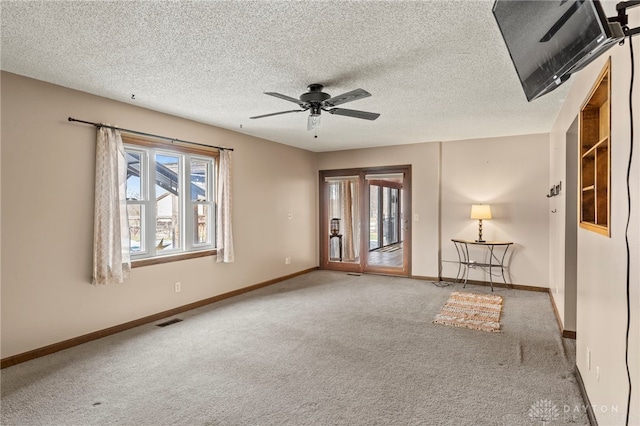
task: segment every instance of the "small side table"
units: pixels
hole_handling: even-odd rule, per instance
[[[459,282],[464,276],[464,284],[463,288],[466,287],[470,268],[479,267],[485,267],[489,269],[489,274],[492,293],[493,291],[493,279],[492,268],[499,268],[505,285],[509,285],[506,280],[504,273],[505,266],[504,263],[509,246],[514,242],[490,241],[479,242],[471,240],[451,239],[457,250],[459,267],[455,282]],[[488,248],[490,254],[488,263],[477,262],[470,259],[468,245],[473,245],[482,246]],[[500,258],[498,257],[495,248],[502,247],[504,249]]]
[[[329,250],[330,254],[329,255],[329,261],[334,260],[332,261],[338,260],[342,263],[343,257],[343,248],[342,239],[343,235],[341,234],[330,234],[329,239]],[[331,242],[333,238],[338,238],[339,244],[339,258],[333,257],[331,257]]]

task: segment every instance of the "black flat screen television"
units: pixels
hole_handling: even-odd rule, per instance
[[[578,71],[625,36],[618,22],[609,23],[598,0],[495,0],[492,10],[528,101],[533,100],[555,89],[568,79],[572,73]]]

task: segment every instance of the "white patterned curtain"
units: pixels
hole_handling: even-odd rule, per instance
[[[119,130],[99,127],[97,131],[94,224],[93,277],[93,285],[103,285],[115,283],[122,283],[129,275],[131,267],[129,249],[129,232],[126,201],[126,174],[127,166],[124,149]]]
[[[359,248],[360,240],[358,207],[359,203],[357,198],[359,192],[357,186],[359,181],[355,180],[345,180],[340,182],[340,196],[342,211],[342,216],[344,219],[344,249],[343,260],[349,262],[356,261],[359,256]]]
[[[231,150],[221,150],[219,156],[219,170],[217,183],[216,200],[216,238],[217,262],[231,263],[234,262],[233,233],[232,235],[232,206],[231,183]]]

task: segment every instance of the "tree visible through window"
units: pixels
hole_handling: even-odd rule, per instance
[[[125,142],[125,149],[127,161],[127,204],[130,235],[130,248],[132,259],[140,259],[213,249],[215,244],[214,197],[214,172],[216,161],[215,153],[210,153],[204,150],[183,148],[175,149],[164,144],[127,138],[123,138]]]

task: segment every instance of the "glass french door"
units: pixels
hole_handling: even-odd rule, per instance
[[[395,166],[389,167],[324,171],[320,172],[321,240],[321,267],[325,269],[341,270],[352,272],[367,272],[406,276],[410,275],[410,179],[411,166]]]
[[[369,217],[369,254],[368,264],[386,267],[401,267],[403,263],[403,242],[404,238],[403,223],[403,191],[404,177],[402,173],[395,174],[372,174],[364,176],[369,190],[369,201],[368,205]]]

